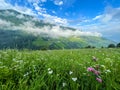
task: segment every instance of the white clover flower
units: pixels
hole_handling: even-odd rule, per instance
[[[73,72],[71,71],[69,72],[70,76]]]
[[[64,88],[66,85],[66,83],[61,84],[63,85]]]
[[[53,72],[53,70],[48,71],[49,74],[52,74]]]
[[[106,70],[106,72],[112,72],[110,70]]]
[[[48,71],[52,70],[50,69],[52,68],[48,68]]]
[[[106,70],[105,73],[110,73],[111,71],[110,70]]]
[[[73,81],[76,81],[77,80],[77,76],[76,78],[72,78]]]

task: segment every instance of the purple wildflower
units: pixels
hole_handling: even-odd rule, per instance
[[[94,74],[98,76],[100,73],[100,72],[96,70],[95,69]]]
[[[88,67],[87,70],[91,72],[94,72],[96,70],[94,68],[90,67]]]
[[[96,78],[97,81],[101,83],[102,83],[102,79],[100,78]]]
[[[100,72],[91,67],[89,67],[86,69],[90,72],[94,72],[93,73],[98,76],[100,73]]]

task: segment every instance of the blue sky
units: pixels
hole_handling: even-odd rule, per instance
[[[1,3],[0,6],[1,9],[7,9],[11,8],[22,12],[30,15],[34,15],[49,22],[54,23],[61,25],[74,27],[83,31],[97,32],[102,34],[102,36],[113,40],[119,42],[120,42],[120,0],[0,0]]]

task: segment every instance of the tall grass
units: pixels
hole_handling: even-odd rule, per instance
[[[33,51],[25,50],[21,51],[15,50],[1,50],[0,53],[0,90],[120,90],[120,49],[82,49],[78,50],[67,50],[39,51]],[[90,68],[94,69],[93,72]]]

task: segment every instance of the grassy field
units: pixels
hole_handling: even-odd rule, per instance
[[[1,50],[0,53],[0,90],[120,90],[120,49],[81,49],[77,50],[57,50],[49,51],[51,50],[45,51],[33,51],[25,50],[21,51],[15,50]]]

